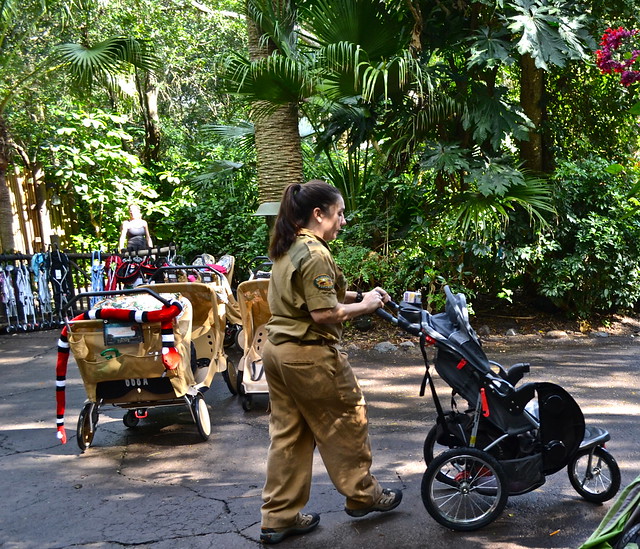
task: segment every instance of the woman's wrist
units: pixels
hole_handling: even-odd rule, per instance
[[[359,303],[363,301],[363,295],[362,291],[358,290],[357,289],[356,294],[354,301],[355,303]]]

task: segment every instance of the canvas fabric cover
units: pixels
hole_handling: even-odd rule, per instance
[[[260,351],[261,346],[257,345],[255,341],[257,331],[266,324],[271,317],[271,313],[267,299],[269,284],[269,279],[256,279],[242,282],[237,288],[237,298],[242,319],[244,343],[245,350],[238,366],[239,371],[249,372],[250,366],[254,363],[261,368],[262,358]],[[269,392],[265,376],[255,376],[261,378],[253,383],[250,375],[243,375],[243,383],[247,392]]]
[[[190,353],[192,318],[192,305],[184,296],[161,294],[162,298],[177,298],[183,306],[183,312],[174,320],[174,345],[182,360],[176,370],[167,370],[162,361],[162,337],[160,323],[142,323],[143,342],[112,346],[106,346],[104,340],[104,324],[102,320],[82,320],[73,322],[70,326],[69,337],[69,345],[73,356],[79,368],[88,399],[95,402],[97,384],[103,381],[110,381],[169,377],[176,398],[182,397],[195,382],[190,366]],[[161,309],[162,303],[149,294],[130,296],[116,296],[97,303],[95,308],[114,308],[143,310],[147,311]],[[141,390],[128,393],[126,402],[143,402],[156,400],[167,397]],[[118,349],[119,357],[112,351],[107,351],[112,348]]]
[[[189,282],[167,283],[149,285],[148,287],[157,292],[178,293],[190,302],[192,310],[191,341],[195,345],[196,359],[210,359],[207,375],[199,385],[210,386],[215,373],[225,371],[227,367],[227,356],[224,349],[224,341],[226,322],[229,310],[228,304],[225,300],[231,292],[225,277],[215,277],[213,283]]]

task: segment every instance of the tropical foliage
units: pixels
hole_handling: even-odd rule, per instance
[[[185,255],[235,253],[243,274],[252,257],[267,251],[268,227],[263,217],[252,215],[261,203],[276,200],[286,183],[316,177],[330,179],[344,194],[350,223],[333,247],[351,282],[361,287],[384,283],[395,295],[407,288],[422,288],[425,295],[438,295],[443,282],[477,293],[508,296],[519,290],[545,295],[569,312],[585,315],[591,311],[636,306],[639,254],[636,246],[638,125],[629,108],[637,102],[635,81],[621,87],[615,75],[601,75],[595,65],[597,48],[607,28],[638,28],[636,8],[630,0],[603,3],[592,0],[444,0],[436,3],[417,0],[268,0],[184,2],[125,0],[115,2],[47,0],[0,4],[0,132],[0,189],[6,189],[1,170],[43,165],[48,193],[61,197],[71,229],[65,241],[113,248],[125,206],[133,200],[141,203],[157,241],[178,243]],[[0,235],[4,249],[13,248],[6,225]],[[609,32],[608,51],[616,50]]]

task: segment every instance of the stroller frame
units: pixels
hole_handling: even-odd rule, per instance
[[[184,283],[180,284],[162,284],[132,289],[82,293],[74,297],[68,304],[69,309],[79,298],[127,296],[133,294],[147,294],[159,302],[163,309],[145,312],[141,310],[104,308],[90,310],[66,322],[58,344],[57,384],[58,438],[66,442],[64,423],[66,361],[71,350],[76,360],[88,396],[78,418],[76,437],[79,448],[84,452],[93,442],[101,407],[109,404],[127,410],[123,418],[124,425],[133,429],[147,414],[147,408],[181,405],[187,406],[201,438],[206,441],[211,433],[211,420],[203,394],[209,387],[215,373],[228,369],[228,360],[222,348],[224,333],[224,309],[220,310],[215,288],[208,284]],[[198,354],[196,348],[206,350],[207,367],[201,373],[197,367]],[[167,300],[159,292],[180,294],[180,299]],[[115,322],[112,332],[108,330],[108,322]]]
[[[455,294],[445,285],[446,304],[444,312],[432,315],[418,306],[404,302],[387,304],[396,315],[379,308],[378,315],[407,332],[420,338],[420,346],[426,369],[420,392],[423,397],[428,383],[436,410],[436,422],[425,438],[423,452],[427,467],[422,479],[421,496],[426,510],[441,525],[460,531],[471,531],[484,527],[501,515],[509,496],[527,493],[543,485],[546,477],[566,467],[571,485],[587,501],[601,503],[614,497],[620,487],[621,475],[616,461],[603,445],[610,439],[609,433],[600,427],[586,426],[580,407],[563,387],[547,382],[531,382],[517,385],[529,370],[529,363],[518,363],[507,369],[486,357],[478,337],[469,322],[465,295]],[[445,412],[434,383],[427,353],[427,346],[436,347],[435,371],[452,388],[451,411]],[[465,412],[458,411],[454,395],[462,397],[470,406]]]

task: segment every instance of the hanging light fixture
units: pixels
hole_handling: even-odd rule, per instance
[[[54,206],[58,206],[61,204],[61,200],[59,196],[56,192],[54,192],[51,198],[51,204]]]

